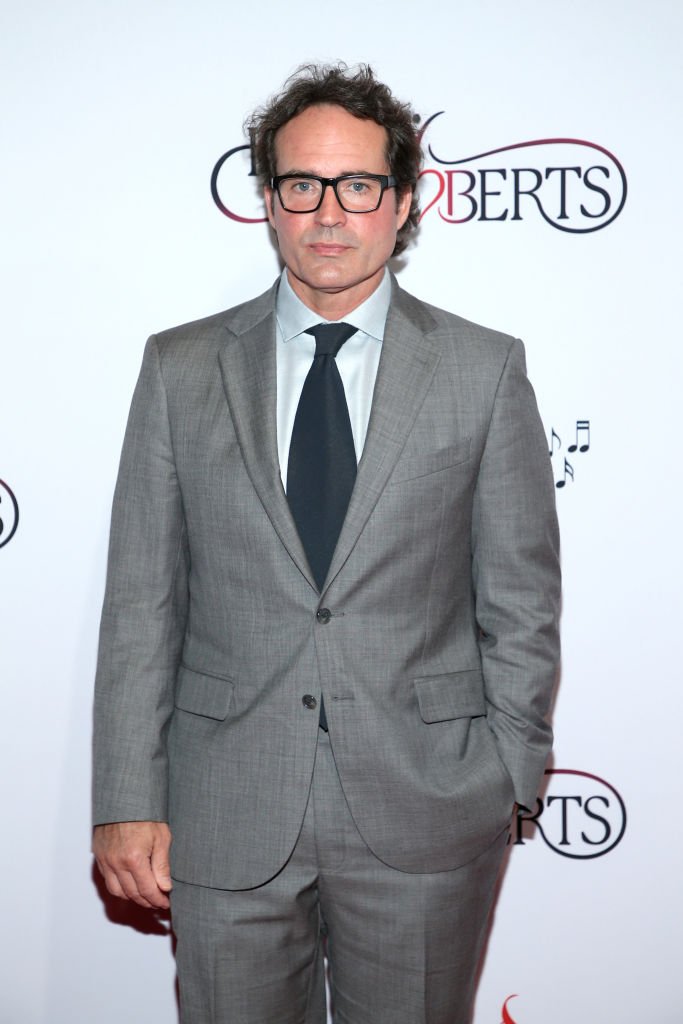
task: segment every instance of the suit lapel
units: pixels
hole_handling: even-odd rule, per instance
[[[324,590],[328,587],[348,558],[380,495],[406,442],[419,411],[424,401],[440,357],[440,348],[431,334],[436,324],[425,306],[400,288],[394,280],[392,301],[387,322],[366,440],[347,514],[331,564]]]
[[[395,281],[376,382],[366,440],[346,518],[336,547],[323,593],[345,564],[378,500],[409,435],[424,400],[440,357],[440,348],[431,335],[436,323],[424,305],[398,287]],[[226,329],[227,339],[219,354],[224,389],[248,475],[275,530],[288,553],[312,588],[317,591],[281,482],[277,443],[276,403],[277,399],[275,299],[277,286],[237,312]]]
[[[300,538],[291,515],[281,480],[277,444],[276,404],[277,392],[276,359],[275,285],[268,293],[242,308],[227,328],[229,336],[219,354],[224,389],[247,471],[252,483],[275,530],[291,558],[312,587],[317,591]]]

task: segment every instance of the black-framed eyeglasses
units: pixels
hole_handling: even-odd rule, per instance
[[[332,178],[327,178],[314,175],[304,175],[288,174],[277,176],[271,179],[271,187],[277,191],[283,209],[292,213],[309,213],[315,211],[321,206],[327,186],[332,187],[339,203],[343,210],[350,213],[371,213],[379,208],[386,188],[397,187],[397,179],[392,175],[364,173],[354,175],[350,174]]]

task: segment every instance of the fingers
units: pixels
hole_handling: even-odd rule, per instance
[[[164,892],[162,892],[157,884],[154,874],[151,869],[149,855],[140,855],[137,851],[124,859],[118,864],[117,877],[125,896],[139,905],[148,908],[166,909],[169,905],[169,901]]]
[[[170,832],[166,842],[165,837],[159,836],[152,851],[150,863],[152,872],[156,883],[158,887],[161,891],[166,893],[170,891],[172,887],[172,882],[170,872],[169,854],[170,844]]]
[[[93,851],[109,892],[117,897],[130,900],[145,908],[166,909],[170,906],[166,893],[171,887],[170,873],[168,865],[168,852],[170,845],[170,832],[164,822],[122,822],[95,827],[93,839]]]
[[[109,870],[100,860],[96,858],[97,865],[104,879],[108,891],[113,895],[123,899],[128,899],[120,884],[116,875],[113,871]]]
[[[134,902],[147,909],[155,908],[156,904],[144,895],[142,890],[145,885],[144,881],[135,874],[120,867],[115,870],[105,869],[98,862],[108,890],[111,894],[120,898]],[[163,902],[160,902],[159,908],[163,908]],[[150,896],[154,894],[150,891]]]

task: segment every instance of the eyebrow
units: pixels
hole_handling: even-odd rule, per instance
[[[314,171],[308,170],[304,170],[295,168],[295,169],[285,171],[276,176],[280,177],[288,175],[318,177],[326,179],[328,176],[320,174]],[[345,170],[336,175],[330,176],[334,178],[348,176],[354,176],[370,174],[383,174],[386,172],[375,172],[364,169],[354,169],[350,170]]]

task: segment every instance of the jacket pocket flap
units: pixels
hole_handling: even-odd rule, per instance
[[[465,462],[470,458],[471,448],[471,438],[466,438],[458,444],[420,455],[399,459],[389,480],[391,484],[418,478],[440,471]]]
[[[181,710],[217,720],[224,720],[227,716],[233,695],[234,684],[228,679],[205,674],[190,669],[185,666],[181,666],[176,687],[175,706]]]
[[[421,716],[425,724],[465,717],[476,717],[486,714],[486,706],[482,674],[479,669],[475,669],[415,679],[414,684]]]

